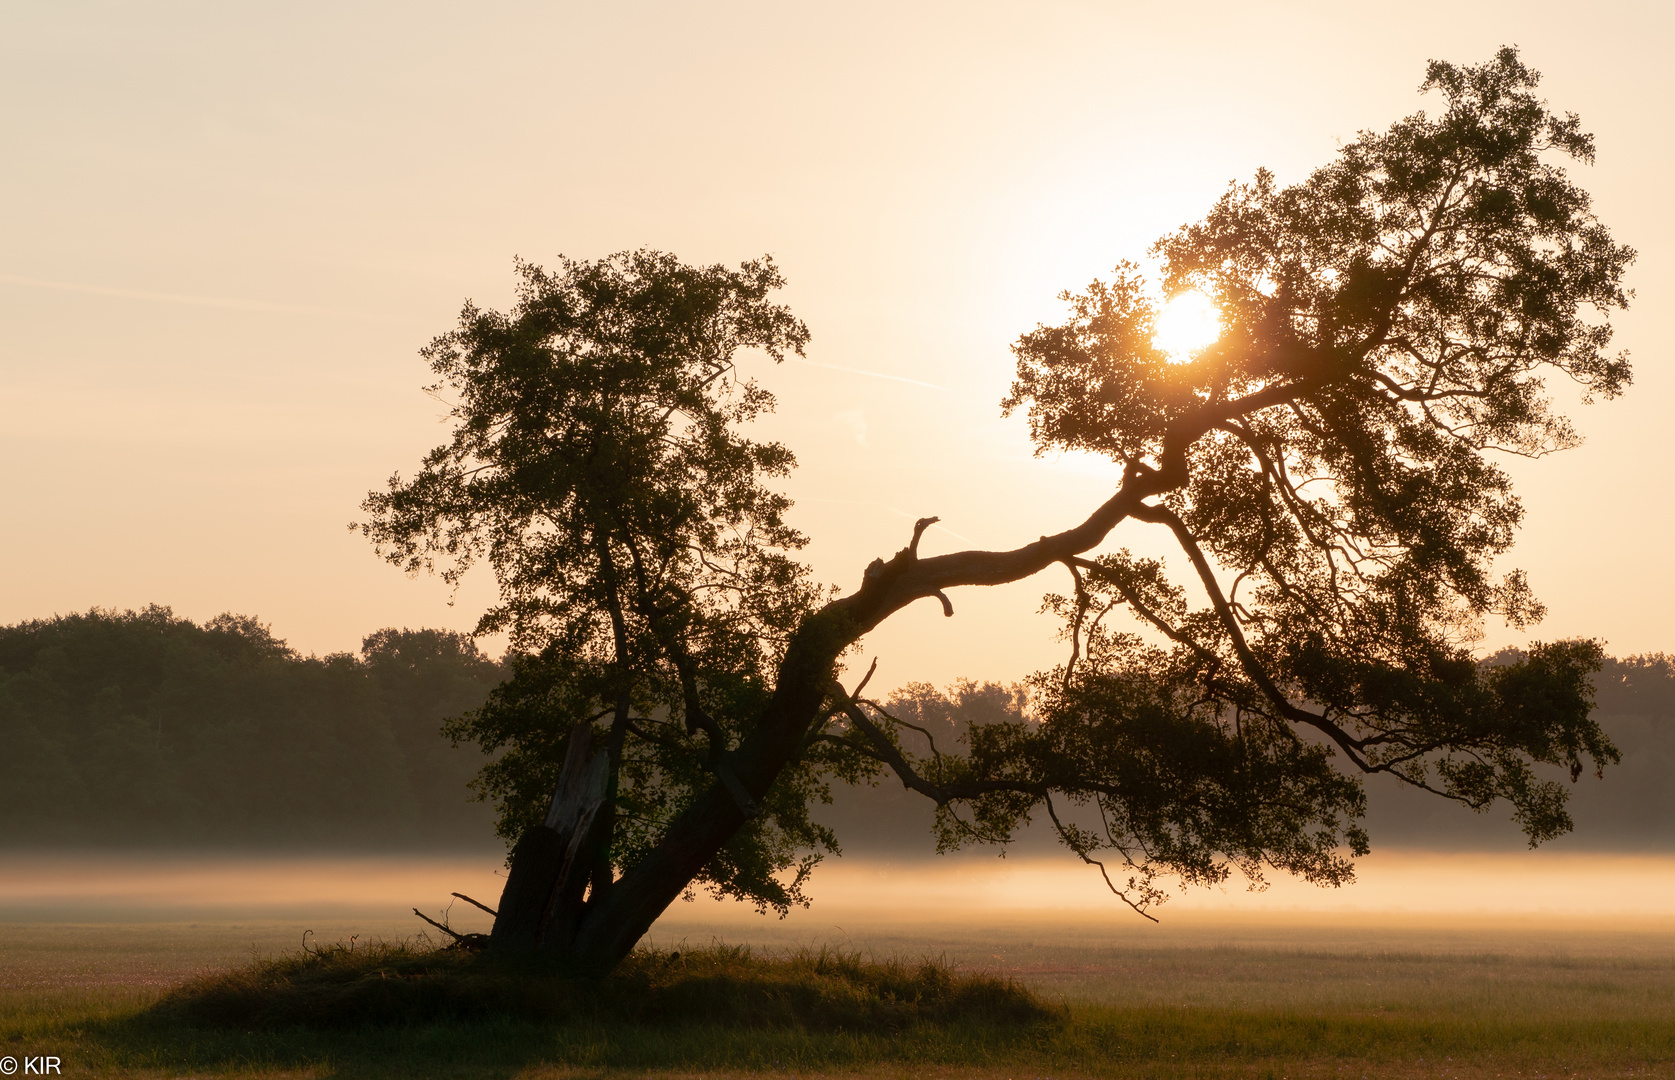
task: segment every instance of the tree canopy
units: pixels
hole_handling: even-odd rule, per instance
[[[1596,720],[1622,755],[1622,763],[1609,771],[1609,783],[1579,783],[1568,788],[1567,811],[1574,817],[1575,829],[1555,842],[1565,851],[1668,851],[1675,845],[1675,661],[1662,653],[1628,657],[1607,657],[1593,678]],[[1529,842],[1517,823],[1500,813],[1463,814],[1458,804],[1386,775],[1366,778],[1366,815],[1362,822],[1373,847],[1396,845],[1419,850],[1515,851]],[[873,785],[833,786],[833,804],[814,811],[842,839],[844,857],[903,859],[928,856],[936,830],[936,803],[886,777]],[[971,726],[1031,718],[1033,709],[1029,687],[959,680],[944,689],[914,682],[894,690],[879,702],[881,709],[912,727],[903,729],[904,740],[920,756],[928,755],[930,737],[943,754],[964,752],[964,735]],[[1063,847],[1044,817],[1010,836],[1007,851],[1044,855]],[[1504,651],[1488,659],[1503,665],[1519,658],[1517,651]]]
[[[477,558],[487,556],[501,581],[502,601],[479,622],[480,632],[507,631],[515,651],[510,679],[449,731],[499,754],[479,783],[502,806],[501,832],[513,841],[545,812],[577,721],[608,724],[615,823],[599,880],[643,857],[697,790],[727,772],[725,753],[755,725],[788,637],[817,600],[804,568],[789,556],[806,541],[783,520],[790,501],[763,484],[794,466],[784,445],[747,440],[736,429],[774,404],[771,394],[737,375],[734,358],[739,349],[760,349],[776,360],[803,349],[809,331],[784,308],[766,299],[783,281],[770,259],[729,269],[689,267],[665,253],[637,251],[594,262],[564,260],[559,273],[520,263],[518,302],[506,315],[466,306],[457,328],[425,349],[456,422],[453,440],[428,456],[419,475],[368,497],[366,531],[392,561],[456,578]],[[825,792],[820,774],[838,755],[822,748],[755,797],[751,820],[697,876],[720,891],[782,910],[800,900],[812,850],[833,846],[830,832],[809,822],[807,804]]]
[[[1133,266],[1073,297],[1071,321],[1023,336],[1008,409],[1026,409],[1037,448],[1098,451],[1123,465],[1127,516],[1169,531],[1205,598],[1195,606],[1156,563],[1121,552],[1068,560],[1075,592],[1056,601],[1085,655],[1040,682],[1045,723],[1029,736],[1055,764],[1036,767],[1045,801],[1051,773],[1080,761],[1128,762],[1132,773],[1087,779],[1110,829],[1101,837],[1066,831],[1077,849],[1105,847],[1195,879],[1215,878],[1221,856],[1252,872],[1260,861],[1331,882],[1349,871],[1338,848],[1360,851],[1358,788],[1328,763],[1327,743],[1364,773],[1387,771],[1478,808],[1504,797],[1534,843],[1568,829],[1562,788],[1533,774],[1532,762],[1595,769],[1617,756],[1588,715],[1587,678],[1602,656],[1593,642],[1539,645],[1515,665],[1482,668],[1469,649],[1486,614],[1522,626],[1542,614],[1521,572],[1495,574],[1495,560],[1510,548],[1522,510],[1492,452],[1535,456],[1575,444],[1574,429],[1551,405],[1545,378],[1564,374],[1589,394],[1614,397],[1630,380],[1626,357],[1608,353],[1610,326],[1597,317],[1628,303],[1620,280],[1633,252],[1614,242],[1554,158],[1592,160],[1593,144],[1574,116],[1556,117],[1531,92],[1538,78],[1508,49],[1478,68],[1433,62],[1421,90],[1438,90],[1446,107],[1359,137],[1304,182],[1280,189],[1269,172],[1231,188],[1206,217],[1155,244],[1165,294],[1197,289],[1212,298],[1224,322],[1219,341],[1180,364],[1151,342],[1156,310]],[[1113,630],[1103,616],[1121,607],[1169,644],[1161,649]],[[1005,743],[973,765],[993,773],[1021,749]],[[978,812],[1016,816],[1016,798],[977,798]],[[1053,746],[1049,732],[1074,730],[1093,744]],[[1134,796],[1154,781],[1153,804]],[[1326,737],[1299,741],[1297,725]]]
[[[1498,571],[1522,512],[1495,454],[1541,455],[1577,441],[1545,385],[1556,375],[1607,398],[1629,383],[1627,358],[1606,351],[1632,251],[1614,242],[1562,165],[1592,159],[1592,139],[1534,95],[1538,77],[1509,48],[1477,67],[1432,62],[1423,85],[1443,107],[1358,136],[1310,178],[1283,188],[1266,172],[1231,188],[1204,219],[1157,242],[1163,296],[1199,289],[1222,313],[1220,340],[1180,363],[1153,342],[1159,303],[1135,264],[1067,299],[1071,318],[1022,336],[1006,410],[1025,412],[1038,450],[1092,450],[1120,464],[1123,478],[1083,523],[1012,550],[918,555],[923,518],[904,549],[867,567],[856,590],[823,603],[789,555],[801,542],[763,482],[791,466],[790,452],[734,433],[772,399],[732,375],[736,349],[801,350],[807,330],[765,296],[780,280],[769,261],[698,269],[651,251],[565,264],[558,275],[523,266],[519,305],[507,316],[473,309],[427,352],[455,405],[456,434],[414,477],[369,496],[367,532],[393,562],[455,574],[486,553],[500,575],[503,602],[484,619],[528,652],[516,677],[457,732],[513,751],[488,779],[522,835],[507,890],[522,891],[519,938],[596,965],[612,963],[693,880],[779,907],[799,899],[811,849],[833,842],[803,810],[828,781],[887,770],[938,805],[941,843],[1003,838],[1036,814],[1138,910],[1160,901],[1159,874],[1202,883],[1273,867],[1330,885],[1346,881],[1366,844],[1360,774],[1381,773],[1479,809],[1505,799],[1533,844],[1570,827],[1553,766],[1573,779],[1618,757],[1591,714],[1589,677],[1602,655],[1589,640],[1538,645],[1508,663],[1484,664],[1471,650],[1484,617],[1526,624],[1542,613],[1522,574]],[[867,632],[907,604],[933,598],[952,616],[951,589],[1016,581],[1060,565],[1071,587],[1047,602],[1063,616],[1070,659],[1031,680],[1031,713],[969,727],[960,753],[926,749],[906,719],[837,682],[838,659]],[[1160,529],[1179,552],[1187,587],[1164,564],[1106,544],[1118,526]],[[594,725],[603,733],[609,789],[596,816],[590,802]],[[572,862],[592,859],[585,900]]]

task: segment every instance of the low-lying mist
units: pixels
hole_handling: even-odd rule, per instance
[[[405,920],[414,906],[437,918],[446,910],[456,928],[485,929],[489,917],[450,896],[456,891],[495,906],[504,880],[504,864],[497,855],[257,855],[186,853],[12,853],[0,854],[0,922],[163,921],[202,919],[345,917]],[[1187,889],[1155,912],[1164,926],[1178,920],[1396,916],[1433,920],[1516,916],[1675,919],[1675,856],[1549,852],[1480,853],[1400,849],[1377,852],[1361,861],[1358,882],[1340,889],[1324,889],[1278,874],[1263,892],[1236,876],[1220,887]],[[965,854],[914,860],[831,858],[814,872],[811,908],[793,910],[784,920],[702,894],[672,906],[660,926],[716,926],[746,936],[760,928],[821,938],[833,926],[1090,922],[1142,932],[1151,925],[1110,894],[1097,871],[1072,857]]]

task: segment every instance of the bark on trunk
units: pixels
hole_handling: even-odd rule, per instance
[[[578,925],[570,954],[581,969],[605,972],[626,956],[656,920],[690,885],[694,878],[747,820],[745,807],[720,779],[678,817],[654,849],[626,871],[597,906],[590,904]],[[779,671],[775,692],[757,729],[727,756],[727,766],[750,799],[760,803],[780,773],[799,753],[829,691],[836,657],[877,620],[857,621],[851,608],[838,603],[810,618],[796,634]]]
[[[656,847],[601,894],[583,900],[591,847],[604,842],[597,829],[603,823],[609,753],[590,725],[582,723],[574,731],[546,825],[531,827],[517,843],[490,942],[490,951],[509,954],[543,953],[584,971],[603,975],[625,957],[655,921],[690,885],[703,868],[747,820],[743,799],[719,780],[679,816]],[[785,766],[794,759],[827,694],[835,657],[865,629],[841,609],[816,616],[799,631],[781,667],[776,692],[759,729],[728,755],[728,765],[744,794],[759,803]]]
[[[573,729],[565,763],[544,824],[527,829],[516,846],[490,939],[489,951],[509,954],[543,952],[565,955],[570,951],[581,914],[586,886],[607,817],[603,812],[607,789],[609,754],[595,737],[591,724],[582,721]]]

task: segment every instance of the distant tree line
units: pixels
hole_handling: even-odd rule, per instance
[[[444,722],[476,710],[513,667],[485,656],[468,635],[439,630],[381,630],[366,637],[359,653],[303,657],[252,617],[224,614],[200,625],[156,605],[137,612],[94,611],[0,627],[0,845],[114,844],[412,847],[490,845],[496,813],[468,788],[487,759],[470,744],[457,747],[441,733]],[[1675,848],[1675,657],[1655,654],[1607,661],[1595,678],[1598,719],[1624,756],[1601,781],[1584,774],[1572,790],[1576,832],[1555,842],[1560,849],[1629,850]],[[934,850],[935,807],[886,775],[875,790],[834,785],[834,803],[814,808],[814,819],[832,828],[846,853],[905,857]],[[946,689],[909,683],[886,701],[916,752],[962,755],[969,727],[1028,715],[1029,697],[1023,686],[961,680]],[[1502,814],[1480,815],[1375,777],[1368,780],[1369,830],[1383,844],[1482,848],[1523,846],[1523,834]],[[1054,846],[1046,830],[1030,829],[1017,842],[1024,850]]]
[[[1597,720],[1622,753],[1622,763],[1606,768],[1603,780],[1584,772],[1572,786],[1570,808],[1576,824],[1573,832],[1550,842],[1555,850],[1631,851],[1675,849],[1675,657],[1661,653],[1607,659],[1594,678]],[[1367,777],[1368,813],[1366,825],[1375,845],[1449,849],[1523,849],[1528,840],[1503,809],[1480,814],[1383,777]],[[928,802],[886,774],[873,792],[835,786],[833,804],[816,809],[814,817],[836,833],[848,854],[903,857],[932,851],[936,812]],[[964,732],[972,725],[1026,715],[1028,706],[1025,687],[963,680],[942,691],[922,682],[901,688],[886,702],[891,713],[913,726],[904,730],[904,743],[917,740],[912,749],[929,755],[931,737],[940,753],[962,753]],[[1014,849],[1052,851],[1058,847],[1048,828],[1033,827],[1020,834]],[[1508,663],[1520,658],[1516,650],[1505,650],[1488,663]],[[1553,779],[1569,780],[1553,769]]]
[[[494,816],[466,788],[485,760],[474,747],[456,748],[438,734],[443,720],[478,707],[502,677],[501,665],[483,654],[469,636],[438,630],[381,630],[366,637],[359,655],[302,656],[253,618],[225,613],[201,625],[155,605],[138,612],[93,611],[0,627],[0,843],[389,846],[487,844]]]

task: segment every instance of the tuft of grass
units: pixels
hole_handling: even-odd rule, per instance
[[[897,1033],[927,1025],[1021,1029],[1058,1022],[1064,1014],[1012,979],[960,971],[940,960],[877,960],[829,947],[778,954],[721,944],[685,952],[639,949],[604,979],[583,979],[542,964],[437,948],[426,942],[316,947],[193,978],[164,996],[150,1012],[160,1022],[235,1029],[334,1028],[487,1021],[572,1025],[621,1024],[658,1028],[696,1025],[861,1034]]]
[[[1048,1000],[1068,999],[1061,1017],[1027,1025],[998,1024],[978,1010],[966,1021],[911,1021],[899,1030],[837,1030],[840,1013],[785,1027],[786,994],[759,970],[746,975],[765,1004],[738,1020],[741,996],[717,988],[744,966],[772,962],[779,978],[799,963],[848,987],[834,969],[866,962],[859,954],[703,948],[676,959],[666,952],[635,955],[621,972],[626,988],[587,991],[632,994],[636,979],[709,1021],[660,1012],[652,999],[570,1003],[567,1023],[496,1016],[373,1024],[344,1015],[310,1026],[248,1011],[217,1022],[199,1017],[176,996],[166,1009],[155,1008],[190,971],[226,970],[248,955],[249,928],[210,924],[180,928],[0,927],[0,1056],[58,1055],[69,1073],[139,1080],[309,1077],[366,1080],[572,1080],[577,1077],[806,1075],[846,1080],[906,1080],[910,1075],[1024,1080],[1033,1076],[1224,1080],[1487,1080],[1516,1076],[1675,1078],[1675,959],[1665,939],[1579,957],[1527,951],[1490,954],[1398,948],[1369,952],[1359,939],[1334,952],[1312,929],[1280,940],[1281,947],[1227,947],[1222,930],[1196,946],[1102,947],[1084,940],[1036,945],[985,937],[968,944],[962,958],[972,968],[997,960]],[[383,983],[372,952],[357,944],[304,960],[315,975],[356,970]],[[945,937],[894,939],[913,956],[959,947]],[[406,947],[416,964],[462,960],[417,943]],[[870,965],[915,980],[922,961]],[[701,1001],[689,1007],[673,997],[678,979]],[[258,965],[245,964],[240,977],[258,980]],[[899,1000],[910,992],[875,984]],[[265,947],[284,948],[270,932]]]

